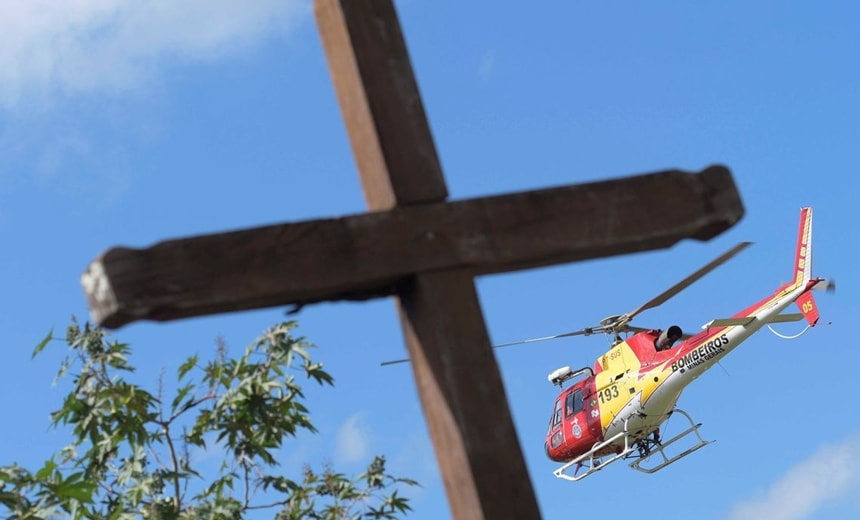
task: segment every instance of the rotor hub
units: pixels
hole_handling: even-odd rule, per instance
[[[611,328],[619,324],[624,316],[625,315],[612,315],[601,320],[600,325],[604,327]]]

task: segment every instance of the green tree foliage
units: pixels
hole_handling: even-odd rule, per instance
[[[165,385],[162,379],[155,394],[125,379],[135,369],[129,362],[131,350],[127,344],[108,340],[102,329],[72,322],[65,337],[71,352],[59,370],[58,379],[74,368],[73,390],[65,397],[62,407],[51,414],[52,425],[71,428],[73,442],[35,471],[12,465],[0,467],[0,515],[15,519],[42,519],[61,518],[114,520],[132,518],[173,519],[240,519],[261,514],[278,519],[394,519],[410,510],[408,499],[398,494],[397,486],[417,483],[387,474],[383,456],[375,457],[364,474],[349,478],[326,465],[317,472],[307,466],[292,479],[278,471],[277,452],[285,440],[301,431],[315,432],[297,375],[322,385],[333,385],[333,379],[307,353],[313,345],[290,334],[296,323],[284,322],[266,331],[237,359],[229,359],[222,341],[213,360],[203,363],[195,354],[177,369],[177,385],[171,399],[164,399]],[[221,454],[220,471],[214,476],[205,472],[190,454],[204,450]],[[51,334],[35,348],[34,357],[53,339]]]

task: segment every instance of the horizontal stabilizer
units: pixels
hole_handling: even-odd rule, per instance
[[[750,316],[748,317],[716,319],[715,319],[708,322],[702,326],[703,329],[707,329],[713,327],[738,326],[744,326],[752,322],[756,319],[755,316]]]
[[[745,326],[753,322],[757,318],[754,316],[748,316],[746,317],[729,318],[719,319],[714,319],[702,326],[703,329],[707,329],[713,327],[740,326]],[[799,313],[786,314],[778,315],[768,320],[768,323],[776,323],[800,321],[805,317]]]
[[[802,320],[804,318],[803,314],[799,313],[791,313],[779,315],[768,321],[771,323],[793,322]]]

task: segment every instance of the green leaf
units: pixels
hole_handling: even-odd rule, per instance
[[[195,354],[187,359],[186,362],[181,365],[178,370],[178,374],[177,379],[181,380],[190,370],[197,366],[198,360],[198,355]]]
[[[57,465],[53,458],[45,462],[44,466],[34,475],[37,480],[50,480],[54,473],[57,468]]]
[[[53,327],[47,335],[34,349],[31,356],[31,359],[35,358],[46,346],[53,338]]]
[[[92,503],[92,494],[95,488],[95,483],[88,481],[82,471],[71,475],[64,480],[60,482],[56,488],[56,493],[62,498],[70,498],[85,503]]]
[[[183,400],[194,388],[194,384],[188,384],[178,390],[176,397],[172,400],[171,406],[174,413],[176,412]],[[185,407],[188,407],[193,400],[190,400],[183,405],[183,412]]]

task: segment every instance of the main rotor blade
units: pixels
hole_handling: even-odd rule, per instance
[[[651,300],[632,311],[625,316],[628,320],[645,310],[656,307],[664,303],[690,285],[717,267],[730,259],[745,248],[752,244],[751,242],[741,242],[725,253],[682,280]]]
[[[590,335],[603,330],[599,328],[587,328],[575,331],[549,336],[534,338],[507,343],[493,345],[492,348],[498,348],[522,344],[543,341],[567,337],[582,335]]]
[[[407,363],[411,361],[408,357],[403,359],[393,360],[381,362],[380,364],[381,366],[385,366],[403,363]]]
[[[638,332],[648,329],[630,327],[627,322],[642,311],[659,306],[708,273],[753,243],[750,242],[741,242],[725,253],[671,287],[656,297],[627,314],[618,317],[620,324],[627,330]],[[492,348],[497,348],[581,335],[590,335],[595,333],[606,332],[614,329],[599,326],[560,334],[523,340],[514,342],[493,345]],[[410,362],[408,358],[382,362],[381,366]]]
[[[494,345],[493,344],[492,349],[542,341],[581,335],[590,335],[595,333],[602,332],[602,328],[598,327],[596,328],[587,328],[575,331],[549,336],[534,338],[513,342]],[[381,366],[385,366],[409,362],[411,360],[407,358],[382,362],[381,361]]]

